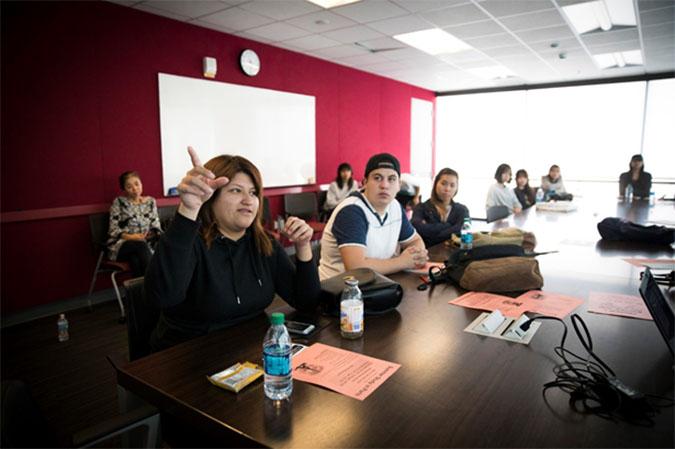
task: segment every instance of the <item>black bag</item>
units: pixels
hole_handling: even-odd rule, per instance
[[[669,245],[675,241],[675,229],[655,225],[649,226],[640,225],[623,219],[608,217],[597,224],[598,230],[603,239],[617,241],[633,241]]]
[[[365,315],[380,315],[395,309],[401,302],[403,295],[403,289],[399,284],[384,276],[368,268],[351,270],[327,279],[321,282],[321,296],[320,300],[326,313],[336,316],[339,315],[341,294],[345,286],[344,278],[351,275],[359,281],[359,288],[363,293],[364,309]]]

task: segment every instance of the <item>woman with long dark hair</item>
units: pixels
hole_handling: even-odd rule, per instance
[[[263,188],[259,171],[250,161],[240,156],[220,155],[202,165],[194,149],[188,148],[193,166],[178,185],[180,202],[175,219],[160,241],[145,278],[145,288],[148,301],[161,309],[160,319],[149,343],[153,350],[159,350],[200,335],[247,320],[263,312],[277,294],[292,306],[304,310],[312,310],[317,306],[320,288],[317,267],[313,261],[310,243],[313,231],[303,220],[295,217],[288,217],[283,232],[295,246],[297,263],[293,264],[279,243],[270,239],[262,227],[262,208]]]
[[[523,209],[527,209],[535,204],[535,191],[530,187],[529,182],[529,177],[527,171],[523,169],[521,169],[516,172],[516,187],[514,188],[514,192],[520,203]]]
[[[652,181],[652,177],[650,173],[644,171],[644,164],[643,157],[639,154],[637,154],[632,156],[629,166],[629,171],[621,174],[619,181],[620,196],[623,197],[627,186],[631,185],[633,189],[633,195],[637,198],[648,198],[650,194]]]
[[[439,171],[434,180],[431,196],[429,200],[419,204],[414,208],[411,222],[424,241],[425,245],[429,247],[450,239],[452,234],[459,234],[464,220],[469,214],[467,207],[453,200],[458,190],[458,173],[450,168],[444,168]]]
[[[324,204],[324,210],[331,211],[345,198],[351,193],[358,190],[359,187],[358,182],[354,181],[352,167],[346,162],[340,164],[337,170],[337,174],[335,180],[330,185],[327,194],[326,200]]]

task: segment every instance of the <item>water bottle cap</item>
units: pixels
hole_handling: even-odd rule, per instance
[[[285,315],[284,314],[279,312],[276,312],[271,314],[270,319],[271,324],[274,325],[284,324],[285,319]]]
[[[353,286],[358,285],[359,282],[358,281],[354,276],[345,276],[343,279],[346,285]]]

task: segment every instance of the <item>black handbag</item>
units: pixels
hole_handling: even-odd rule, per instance
[[[325,312],[335,316],[339,316],[341,295],[345,285],[345,277],[352,276],[359,281],[358,287],[362,292],[364,304],[364,311],[366,315],[376,315],[383,314],[395,309],[401,302],[403,295],[403,290],[400,284],[368,268],[353,269],[325,280],[321,282],[321,295],[320,300]]]

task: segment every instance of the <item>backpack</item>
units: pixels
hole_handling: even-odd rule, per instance
[[[664,226],[653,225],[651,226],[644,226],[623,219],[608,217],[597,224],[598,230],[603,239],[617,241],[633,241],[669,245],[675,241],[675,229],[668,228]]]
[[[445,263],[445,268],[439,271],[431,269],[429,274],[433,284],[448,281],[466,290],[499,293],[517,292],[535,289],[540,289],[543,285],[543,278],[539,269],[538,261],[532,257],[528,257],[522,247],[518,245],[488,245],[466,250],[460,250],[453,252]]]

